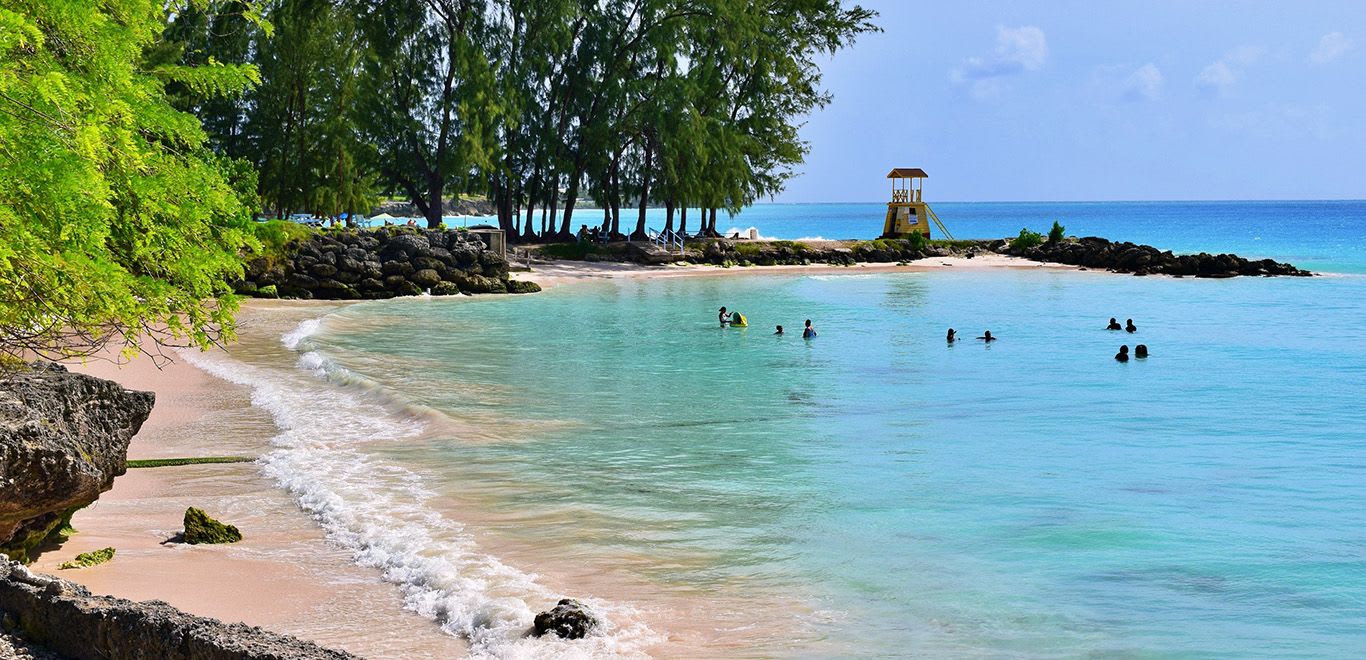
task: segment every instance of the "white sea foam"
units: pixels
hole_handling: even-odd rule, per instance
[[[364,453],[367,445],[416,437],[425,429],[424,421],[396,413],[378,399],[372,386],[352,387],[361,379],[313,348],[308,338],[322,326],[317,319],[304,322],[280,339],[286,347],[301,351],[296,370],[280,370],[250,365],[218,355],[183,353],[186,360],[216,376],[250,388],[253,404],[269,411],[281,432],[271,441],[275,449],[262,458],[263,471],[295,496],[301,507],[319,521],[331,539],[352,550],[356,563],[379,570],[386,580],[400,587],[407,608],[436,621],[445,631],[469,640],[474,656],[507,658],[540,657],[579,658],[643,655],[643,649],[662,640],[629,607],[592,598],[581,599],[604,618],[604,631],[581,641],[525,638],[536,611],[551,606],[560,597],[536,581],[536,576],[513,568],[481,551],[460,523],[447,519],[427,503],[432,496],[419,474]]]

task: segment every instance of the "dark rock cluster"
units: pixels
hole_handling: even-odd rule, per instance
[[[1313,274],[1286,263],[1275,262],[1269,259],[1251,260],[1231,254],[1208,254],[1178,255],[1149,246],[1125,242],[1113,242],[1097,236],[1077,239],[1056,241],[1029,248],[1017,248],[1002,240],[997,251],[1037,261],[1059,263],[1140,275],[1158,274],[1185,277],[1223,278],[1239,276],[1308,276]]]
[[[462,231],[417,229],[408,227],[385,227],[371,230],[320,232],[303,241],[287,245],[285,255],[272,255],[254,260],[247,267],[244,281],[234,284],[239,293],[261,297],[277,297],[335,299],[379,299],[423,294],[446,295],[461,293],[517,293],[538,291],[539,287],[529,282],[509,283],[507,261],[488,249],[479,238]]]
[[[227,624],[214,619],[189,615],[161,601],[135,602],[112,597],[92,595],[85,587],[53,577],[31,573],[20,564],[0,558],[0,627],[21,631],[24,639],[63,656],[84,660],[112,658],[180,658],[198,660],[349,660],[356,656],[320,647],[316,644],[239,623]]]
[[[594,615],[579,601],[572,599],[561,599],[553,609],[536,615],[532,634],[537,637],[552,634],[565,639],[581,639],[598,627],[599,623]]]
[[[156,397],[150,392],[129,391],[113,382],[67,371],[63,366],[38,362],[30,368],[11,373],[0,373],[0,552],[18,561],[29,561],[35,548],[59,532],[74,511],[96,500],[101,493],[111,488],[115,477],[124,474],[127,446],[149,415]]]

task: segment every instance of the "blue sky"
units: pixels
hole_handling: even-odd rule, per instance
[[[809,118],[803,134],[813,148],[801,173],[777,202],[882,201],[889,191],[884,176],[891,166],[920,166],[927,170],[926,201],[1258,199],[1366,199],[1366,1],[1260,2],[1161,1],[1131,2],[910,2],[862,0],[861,5],[878,10],[884,33],[868,36],[824,64],[825,86],[836,96],[831,106]]]

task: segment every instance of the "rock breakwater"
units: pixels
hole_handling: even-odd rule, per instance
[[[407,227],[385,227],[369,230],[323,231],[286,245],[283,253],[259,258],[248,264],[244,280],[234,285],[239,293],[264,297],[278,297],[332,299],[380,299],[429,293],[436,295],[491,293],[522,293],[540,290],[526,282],[509,283],[507,260],[489,250],[477,236],[458,230],[430,230]]]
[[[1124,242],[1114,242],[1100,237],[1087,237],[1042,243],[1032,247],[1016,247],[1005,241],[1000,241],[995,251],[1036,261],[1058,263],[1142,275],[1157,274],[1181,277],[1225,278],[1240,276],[1309,276],[1313,274],[1287,263],[1277,262],[1271,259],[1251,260],[1232,254],[1210,254],[1206,253],[1179,255],[1150,246]]]

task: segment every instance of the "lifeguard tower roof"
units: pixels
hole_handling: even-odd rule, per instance
[[[890,179],[895,178],[928,178],[927,172],[920,168],[895,168],[885,177]]]

